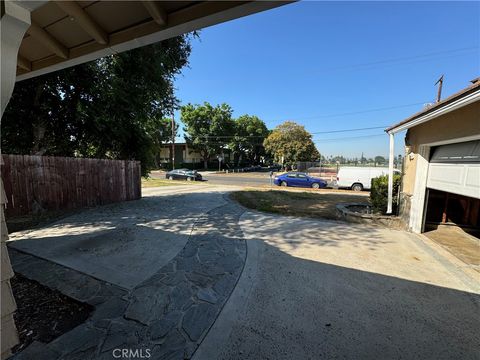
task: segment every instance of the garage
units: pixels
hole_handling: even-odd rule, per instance
[[[438,146],[432,148],[427,180],[427,194],[424,231],[433,230],[443,225],[460,227],[466,232],[480,238],[480,140],[472,141]]]
[[[405,131],[405,153],[402,171],[402,181],[399,196],[399,211],[398,215],[410,231],[424,234],[426,242],[430,239],[445,248],[471,268],[480,272],[480,103],[480,78],[474,78],[467,87],[443,99],[437,98],[437,102],[428,104],[420,111],[398,123],[389,127],[386,131],[390,138],[390,152],[394,155],[394,136]],[[390,195],[389,202],[394,200]]]
[[[480,266],[478,259],[480,231],[480,140],[432,147],[431,156],[428,169],[424,225],[424,235],[448,249],[466,263],[475,268]]]

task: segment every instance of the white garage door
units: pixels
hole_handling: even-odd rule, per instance
[[[469,142],[459,143],[440,146],[433,149],[430,161],[427,182],[427,187],[438,190],[476,198],[480,198],[480,141],[471,141]]]

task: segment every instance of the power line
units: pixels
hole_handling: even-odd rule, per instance
[[[314,143],[319,143],[321,144],[325,142],[334,141],[348,140],[364,138],[377,137],[382,136],[386,136],[384,133],[382,134],[364,135],[363,136],[347,137],[334,138],[326,139],[319,139],[314,141]]]
[[[335,133],[348,132],[359,131],[377,129],[384,129],[388,127],[388,125],[383,125],[385,126],[369,127],[363,128],[347,129],[330,131],[312,132],[310,133],[313,134],[326,134]]]
[[[427,102],[416,102],[418,103],[405,104],[387,107],[379,108],[368,109],[360,111],[342,113],[332,114],[326,114],[309,117],[295,118],[295,120],[315,119],[319,118],[336,117],[351,115],[361,114],[373,112],[378,112],[402,108],[419,105],[423,105]],[[332,133],[347,132],[367,130],[375,129],[379,129],[388,127],[390,125],[383,125],[383,126],[363,128],[347,129],[327,131],[317,132],[311,132],[311,134],[323,134]],[[232,138],[238,135],[222,135],[218,136],[208,135],[203,135],[200,137],[207,138]],[[262,138],[265,136],[257,135],[248,135],[246,136],[242,136],[240,137],[255,138]]]
[[[448,50],[429,53],[416,55],[407,57],[403,57],[386,59],[364,63],[347,65],[343,66],[334,67],[326,68],[322,71],[316,74],[326,73],[331,71],[340,70],[345,70],[375,66],[393,63],[411,62],[415,60],[419,61],[432,60],[436,58],[441,59],[459,55],[461,54],[456,55],[444,56],[447,55],[462,52],[470,52],[480,49],[476,46],[474,47],[468,47]],[[439,57],[438,55],[444,55]]]
[[[313,135],[324,134],[337,133],[348,132],[361,131],[377,129],[384,129],[389,126],[387,125],[383,125],[381,126],[371,127],[357,128],[337,130],[327,131],[313,132],[309,133]],[[203,138],[207,140],[210,139],[229,139],[237,137],[242,138],[265,138],[265,136],[258,135],[237,136],[239,135],[221,135],[217,136],[213,135],[203,135],[195,137],[201,139]],[[364,135],[367,136],[369,135]]]
[[[331,114],[325,114],[308,117],[296,118],[292,118],[295,120],[301,120],[314,119],[323,118],[338,117],[350,115],[362,114],[372,112],[377,112],[390,110],[409,107],[419,105],[423,105],[428,102],[418,102],[416,103],[406,104],[387,107],[370,109],[360,111]]]
[[[317,143],[322,143],[332,141],[346,140],[355,139],[365,138],[374,137],[385,136],[385,132],[381,134],[374,134],[357,136],[349,137],[328,138],[324,139],[316,139],[312,142]],[[218,141],[209,141],[209,144],[224,144],[224,142]],[[256,143],[254,144],[250,144],[253,145],[262,145],[262,143]],[[366,129],[370,129],[368,128],[363,128]],[[340,130],[343,131],[345,130]]]

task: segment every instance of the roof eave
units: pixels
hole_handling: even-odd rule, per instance
[[[447,103],[432,111],[414,118],[407,122],[398,124],[384,130],[389,134],[394,134],[411,128],[419,125],[440,116],[480,100],[480,88],[477,88],[476,91],[472,92],[461,97],[453,101]]]

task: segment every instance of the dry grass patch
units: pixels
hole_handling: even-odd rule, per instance
[[[287,191],[271,190],[267,191],[257,190],[245,190],[232,193],[231,197],[245,207],[259,211],[276,213],[286,215],[317,218],[336,219],[336,205],[340,203],[368,203],[369,198],[363,194],[342,193],[340,192],[330,193],[306,191]]]
[[[192,184],[197,182],[192,182],[162,179],[148,178],[142,178],[141,181],[141,187],[144,188],[155,187],[172,186],[179,185]]]

